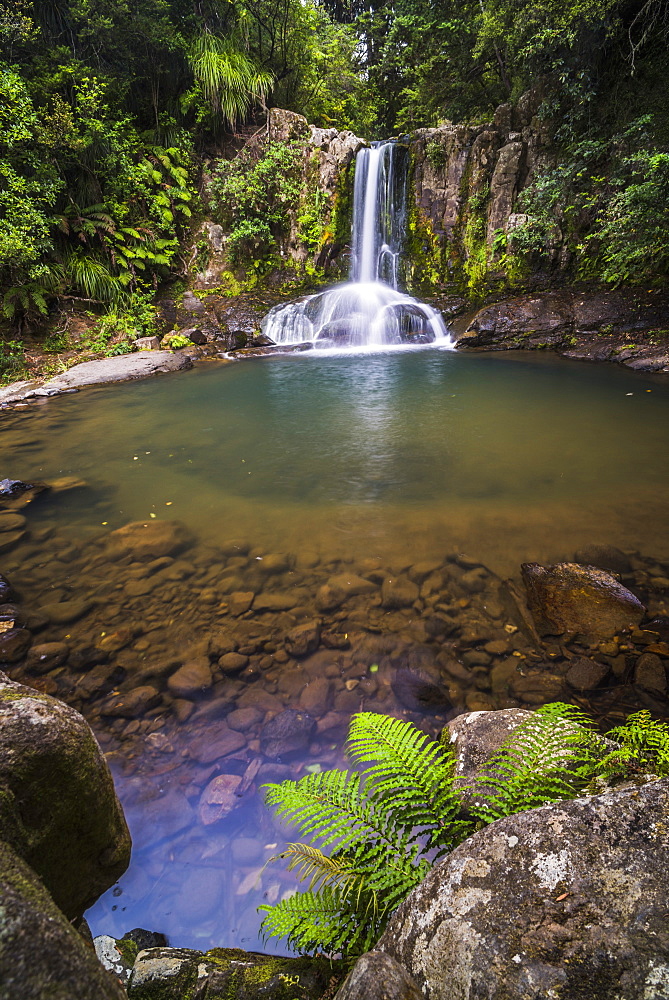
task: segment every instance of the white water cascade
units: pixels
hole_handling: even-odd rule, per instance
[[[350,277],[349,282],[289,304],[274,307],[263,321],[263,332],[276,344],[312,343],[315,348],[376,348],[400,344],[417,345],[435,343],[442,347],[453,347],[441,313],[398,290],[402,246],[406,225],[407,183],[406,149],[393,142],[386,142],[359,151],[356,157]]]

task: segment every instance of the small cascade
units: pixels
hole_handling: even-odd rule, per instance
[[[351,264],[349,282],[295,302],[273,308],[263,320],[263,333],[277,344],[313,343],[314,348],[376,348],[394,345],[419,345],[439,342],[442,347],[453,347],[448,332],[439,312],[400,291],[402,251],[406,227],[407,183],[407,150],[395,142],[384,142],[358,152],[355,169]]]

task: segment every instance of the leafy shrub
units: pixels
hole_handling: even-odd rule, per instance
[[[24,346],[22,342],[18,340],[4,340],[0,339],[0,384],[5,384],[20,378],[25,374],[25,363]]]
[[[331,770],[267,786],[266,802],[313,842],[289,844],[280,855],[301,880],[309,880],[309,890],[264,907],[263,933],[284,938],[294,949],[355,955],[371,948],[383,931],[392,912],[435,863],[476,830],[500,818],[556,801],[572,798],[601,781],[632,774],[669,775],[669,725],[652,721],[648,712],[637,713],[603,739],[580,709],[558,702],[539,709],[514,730],[477,776],[465,816],[455,778],[455,754],[450,742],[437,743],[408,722],[371,713],[357,714],[351,721],[346,753],[362,771]]]
[[[288,232],[291,212],[295,211],[299,203],[301,188],[302,144],[292,141],[266,143],[259,155],[243,151],[233,160],[220,163],[213,176],[210,186],[210,200],[213,213],[230,232],[227,243],[228,250],[233,264],[244,257],[266,257],[278,248],[280,239]]]
[[[162,343],[163,345],[171,349],[178,349],[193,345],[189,338],[181,334],[174,334],[164,337]]]

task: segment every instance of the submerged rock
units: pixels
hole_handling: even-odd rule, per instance
[[[538,631],[542,635],[581,635],[594,639],[606,639],[621,631],[636,627],[644,616],[646,610],[639,600],[609,573],[595,567],[572,563],[561,563],[545,566],[534,563],[525,563],[520,567],[528,598],[528,605]]]
[[[191,542],[191,536],[184,525],[176,521],[165,521],[156,519],[143,522],[131,522],[111,532],[108,536],[106,542],[107,553],[111,559],[116,559],[130,555],[137,559],[172,555],[184,548]]]
[[[665,780],[573,801],[557,803],[502,819],[468,839],[432,870],[395,913],[377,947],[401,963],[429,1000],[544,1000],[548,997],[577,1000],[584,997],[623,1000],[644,1000],[666,996],[669,989],[669,929],[665,918],[669,905],[669,838],[665,835],[669,814],[669,781]],[[365,1000],[383,998],[383,985],[365,994]]]
[[[305,749],[308,745],[315,730],[316,724],[315,719],[307,713],[289,709],[280,713],[264,725],[261,734],[261,749],[264,755],[273,759],[285,757]]]

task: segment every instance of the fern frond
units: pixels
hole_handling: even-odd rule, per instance
[[[624,725],[613,728],[606,736],[620,744],[619,749],[613,751],[600,762],[599,773],[608,776],[634,771],[649,772],[660,777],[669,776],[669,724],[653,720],[648,710],[643,710],[629,716]]]
[[[319,849],[308,844],[296,843],[289,843],[284,851],[268,860],[268,863],[281,859],[288,859],[287,871],[296,871],[298,878],[302,881],[310,880],[309,890],[316,892],[325,885],[337,886],[344,897],[364,880],[364,873],[356,872],[346,858],[334,855],[330,858]]]
[[[362,772],[367,781],[366,792],[370,798],[392,814],[395,822],[409,828],[419,828],[422,835],[427,837],[429,848],[446,847],[450,849],[472,830],[467,824],[454,821],[461,807],[460,796],[454,785],[455,771],[455,756],[451,747],[437,743],[409,722],[373,713],[359,713],[352,718],[347,746],[347,754],[359,764],[374,762]]]
[[[485,823],[555,801],[573,798],[586,784],[597,756],[601,757],[602,741],[592,731],[592,721],[574,706],[553,702],[533,712],[531,717],[517,727],[487,763],[474,782],[473,789],[475,798],[469,812]]]
[[[384,844],[393,851],[404,852],[408,842],[408,835],[398,829],[397,823],[375,802],[367,798],[361,786],[361,776],[347,771],[332,770],[314,774],[310,774],[298,780],[266,785],[266,803],[277,808],[277,814],[298,828],[300,833],[320,841],[323,847],[334,844],[343,849],[366,842]]]
[[[325,886],[317,893],[309,891],[292,896],[273,906],[263,906],[258,909],[266,913],[261,925],[261,931],[265,937],[274,936],[285,939],[289,946],[301,952],[325,951],[330,954],[358,954],[367,949],[378,939],[379,927],[375,920],[361,920],[363,915],[368,917],[368,911],[348,907],[337,889]]]

